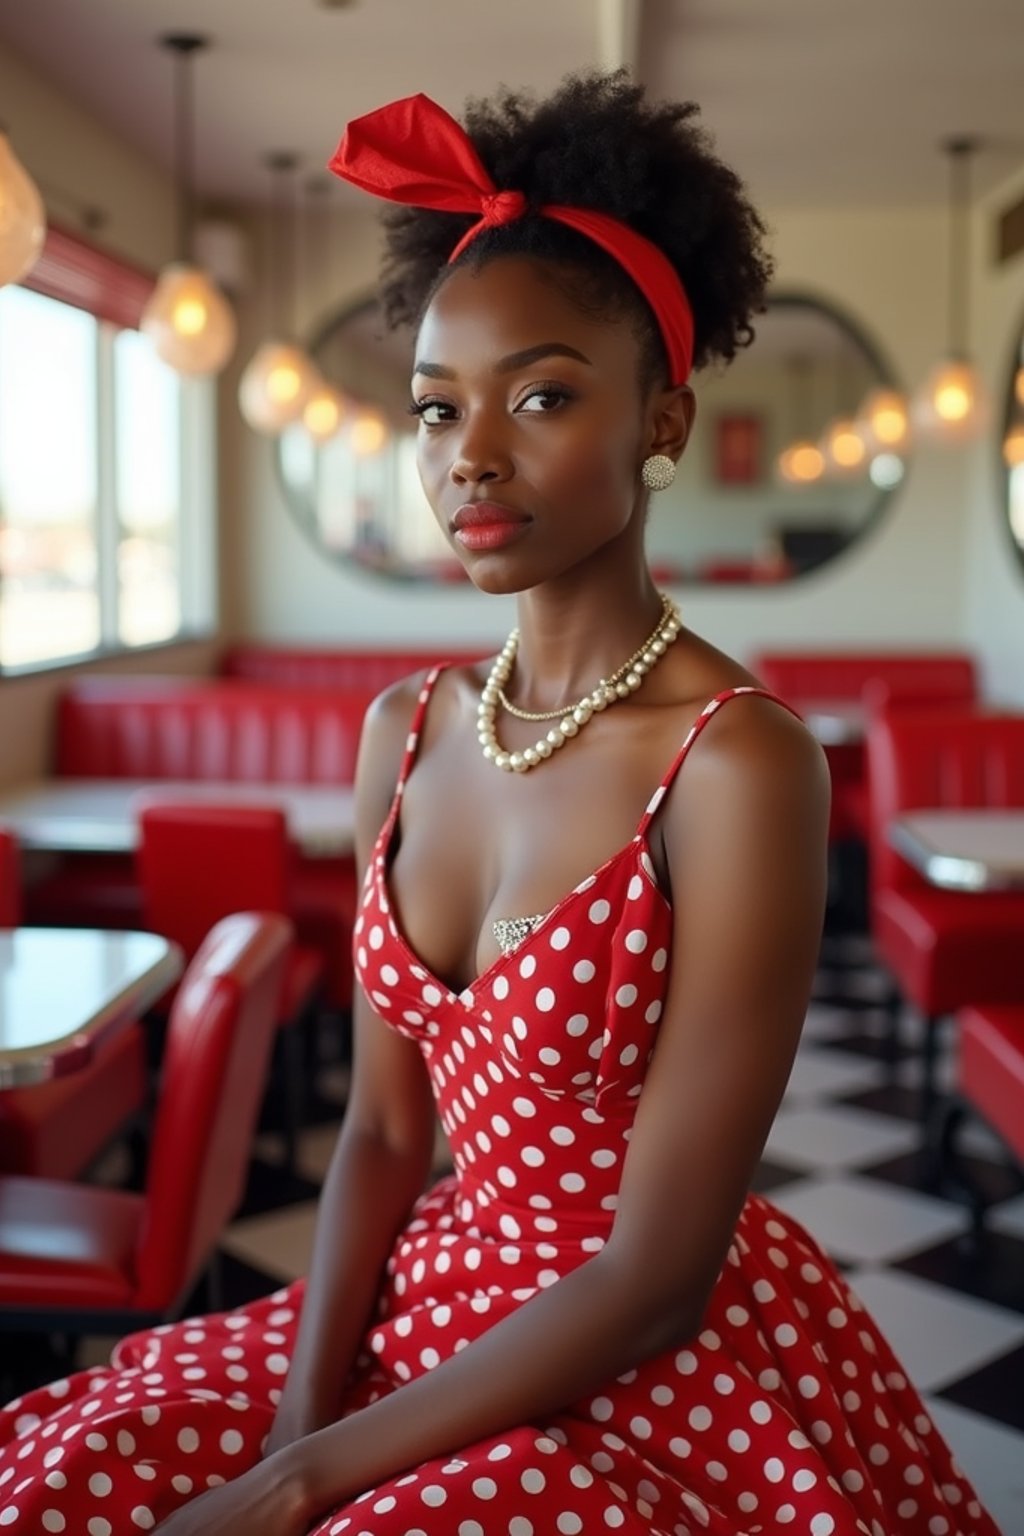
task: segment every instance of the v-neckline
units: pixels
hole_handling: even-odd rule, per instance
[[[554,904],[514,950],[501,954],[458,993],[425,962],[408,940],[389,883],[391,849],[397,827],[402,796],[398,795],[378,839],[370,870],[377,870],[378,894],[383,909],[391,920],[397,941],[409,961],[424,973],[424,978],[441,990],[447,1000],[468,1007],[474,1003],[477,990],[490,986],[503,969],[514,960],[521,960],[530,951],[537,936],[547,929],[552,919],[593,887],[604,873],[634,850],[638,852],[637,869],[667,913],[672,911],[671,904],[645,865],[642,856],[645,852],[650,861],[650,851],[644,835],[638,832]]]

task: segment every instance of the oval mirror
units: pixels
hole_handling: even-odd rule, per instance
[[[673,487],[652,497],[647,549],[657,582],[776,583],[795,578],[841,554],[878,516],[904,473],[905,448],[887,446],[863,429],[859,414],[868,395],[895,390],[892,372],[858,326],[834,308],[805,295],[778,293],[758,320],[756,341],[727,368],[699,373],[693,382],[698,404],[695,428]],[[290,510],[318,549],[330,558],[399,580],[465,581],[461,565],[438,529],[420,485],[415,464],[416,424],[407,412],[413,336],[385,329],[374,297],[347,307],[314,338],[309,350],[326,378],[343,392],[346,413],[338,435],[318,445],[300,424],[289,428],[278,442],[278,466]],[[834,423],[854,429],[836,434]]]
[[[1014,349],[1006,392],[1003,425],[1002,456],[1007,478],[1006,510],[1011,541],[1020,562],[1024,567],[1024,329],[1022,329]]]

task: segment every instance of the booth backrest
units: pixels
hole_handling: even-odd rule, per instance
[[[869,809],[872,883],[877,887],[919,887],[925,882],[887,843],[887,825],[904,811],[932,808],[1024,808],[1024,714],[1007,714],[952,705],[881,714],[870,723],[867,748],[870,786]]]
[[[127,679],[82,679],[64,692],[58,701],[55,764],[58,775],[77,777],[213,780],[274,783],[352,783],[363,716],[377,690],[346,691],[265,687],[235,680]]]
[[[750,668],[765,685],[795,706],[831,701],[856,701],[862,699],[865,687],[877,679],[886,684],[890,700],[896,701],[902,694],[917,701],[926,698],[969,700],[977,696],[976,664],[968,653],[910,652],[869,653],[865,652],[833,653],[766,652],[754,658]]]
[[[220,669],[223,676],[267,684],[304,688],[329,688],[349,690],[374,695],[394,682],[442,661],[461,663],[477,660],[489,650],[486,644],[464,650],[441,649],[393,651],[326,650],[255,644],[237,644],[227,648],[221,658]],[[492,650],[498,650],[502,642],[498,640]]]

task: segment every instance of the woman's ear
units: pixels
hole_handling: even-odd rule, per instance
[[[692,389],[687,385],[657,391],[651,403],[650,430],[647,452],[652,455],[663,454],[676,461],[681,457],[691,433],[696,411],[696,400]]]

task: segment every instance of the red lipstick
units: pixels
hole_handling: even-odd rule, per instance
[[[450,521],[450,528],[460,545],[471,550],[490,550],[500,548],[520,537],[530,523],[529,517],[515,509],[493,502],[466,503],[458,509]]]

